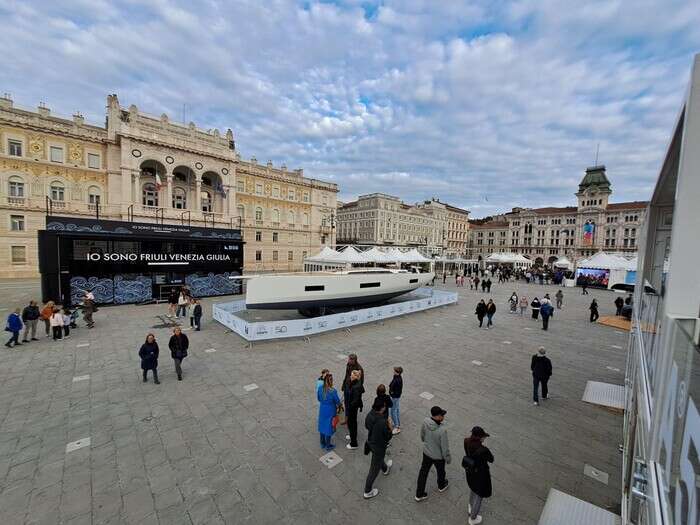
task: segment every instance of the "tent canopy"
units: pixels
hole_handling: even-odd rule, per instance
[[[381,263],[387,263],[392,262],[392,259],[387,256],[384,252],[381,251],[376,247],[371,248],[371,249],[359,254],[368,262]]]
[[[486,262],[491,263],[516,264],[521,265],[532,265],[532,261],[528,259],[521,254],[519,254],[500,252],[502,253],[493,253],[486,258]]]
[[[557,268],[563,268],[570,269],[573,267],[573,263],[566,257],[564,256],[553,263],[553,266]]]
[[[317,255],[305,258],[305,261],[310,262],[337,262],[338,252],[326,246]]]
[[[581,268],[604,269],[627,269],[629,265],[629,261],[625,258],[601,251],[589,258],[578,261],[577,267]]]

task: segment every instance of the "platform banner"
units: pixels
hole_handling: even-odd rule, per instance
[[[377,321],[458,302],[458,294],[425,288],[421,288],[409,296],[415,299],[342,313],[323,316],[307,319],[295,319],[280,321],[258,322],[248,322],[235,314],[245,310],[245,301],[214,304],[212,314],[213,318],[233,331],[248,341],[268,340],[292,337],[307,337],[311,335]]]

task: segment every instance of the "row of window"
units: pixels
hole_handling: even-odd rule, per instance
[[[7,150],[9,156],[23,157],[23,142],[16,139],[8,139],[8,145]],[[65,163],[64,147],[56,146],[51,145],[49,148],[49,161],[56,163]],[[93,153],[88,153],[87,156],[88,167],[94,169],[101,169],[101,159],[99,154]]]
[[[24,199],[26,195],[25,184],[19,177],[11,177],[8,183],[8,193],[9,197],[17,199]],[[60,202],[65,201],[66,193],[64,184],[59,181],[55,181],[50,184],[49,191],[49,197],[54,201]],[[100,204],[100,189],[96,186],[90,186],[88,189],[88,204]]]
[[[255,250],[255,262],[262,262],[263,258],[263,250]],[[279,261],[279,251],[273,249],[272,254],[272,260],[275,262]],[[287,261],[294,261],[294,251],[287,251]],[[307,256],[307,251],[302,251],[302,262]]]
[[[245,179],[237,179],[237,192],[242,193],[246,192]],[[272,186],[272,198],[285,198],[278,186]],[[255,183],[255,195],[264,195],[264,187],[263,183]],[[287,192],[286,199],[291,200],[296,200],[296,189],[288,189]],[[310,203],[310,194],[307,192],[303,192],[302,197],[302,202],[306,203]],[[328,196],[324,194],[322,197],[322,203],[325,207],[328,203]]]

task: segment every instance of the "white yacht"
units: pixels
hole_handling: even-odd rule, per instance
[[[246,307],[250,309],[297,309],[303,314],[313,315],[324,312],[327,308],[377,304],[427,285],[433,278],[434,274],[430,272],[421,273],[398,269],[382,268],[356,268],[348,270],[280,275],[262,275],[249,278],[247,282],[246,299]]]

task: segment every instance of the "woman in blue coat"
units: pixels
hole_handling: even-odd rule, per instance
[[[341,405],[341,402],[337,392],[333,386],[333,375],[329,373],[325,375],[323,387],[317,390],[317,396],[319,403],[318,430],[320,434],[321,446],[328,451],[332,450],[336,447],[332,443],[332,437],[335,431],[332,421]]]

